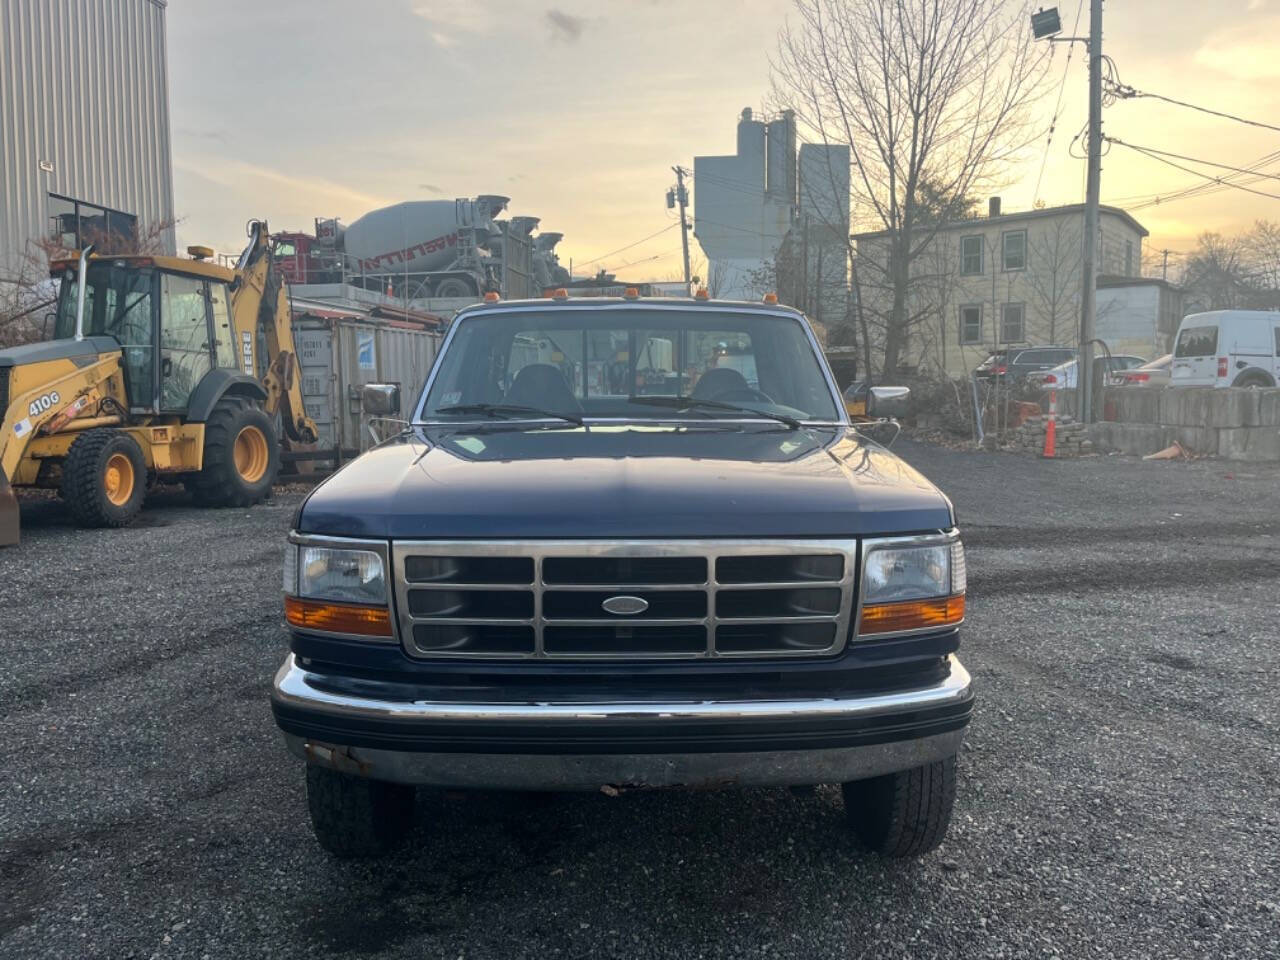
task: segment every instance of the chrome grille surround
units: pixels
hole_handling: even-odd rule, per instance
[[[856,584],[860,575],[858,540],[846,539],[670,540],[528,540],[392,541],[391,554],[396,610],[403,648],[414,659],[458,659],[613,660],[824,657],[839,653],[846,646],[857,610]],[[408,580],[405,563],[412,558],[460,558],[487,558],[496,556],[532,559],[530,582]],[[717,560],[774,557],[787,559],[822,555],[841,558],[840,578],[832,579],[829,571],[809,579],[720,582],[717,578]],[[550,593],[574,606],[570,594],[603,594],[641,597],[658,608],[699,598],[702,615],[662,616],[596,614],[567,617],[547,616],[543,604]],[[600,581],[598,577],[584,577],[582,582],[544,582],[544,562],[561,558],[573,560],[646,560],[647,582]],[[477,627],[522,638],[521,648],[489,652],[446,648],[424,649],[415,638],[415,626],[428,628]],[[718,594],[729,591],[763,593],[775,590],[782,604],[820,594],[829,605],[819,612],[737,616],[717,615]],[[825,646],[754,648],[741,640],[755,627],[785,630],[790,625],[802,626],[810,632],[829,625],[831,641]],[[450,601],[463,610],[490,592],[524,592],[532,595],[532,616],[448,616]],[[694,557],[705,562],[706,576],[699,581],[655,582],[653,568],[662,566],[661,558],[671,559],[673,568],[687,568]],[[644,632],[647,627],[664,640],[648,649],[643,641],[610,650],[610,632]],[[600,644],[567,643],[564,652],[549,648],[547,639],[600,629]],[[736,650],[719,649],[716,639],[736,635]],[[434,603],[420,592],[453,594]],[[421,614],[421,610],[445,610],[445,615]],[[429,569],[434,565],[417,562],[415,568]],[[510,611],[522,603],[503,604]]]

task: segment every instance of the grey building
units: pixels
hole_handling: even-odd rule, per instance
[[[174,219],[165,23],[166,0],[5,0],[0,5],[0,225],[0,281],[19,279],[35,240],[52,240],[72,250],[91,239],[145,234]],[[171,225],[159,235],[159,252],[173,253],[174,235]]]
[[[842,313],[847,291],[847,239],[849,216],[849,148],[805,143],[798,150],[795,117],[789,110],[769,121],[758,120],[745,108],[738,123],[735,155],[694,157],[694,233],[708,260],[708,284],[715,296],[750,299],[762,295],[762,281],[787,301],[803,307],[815,318],[828,323]]]

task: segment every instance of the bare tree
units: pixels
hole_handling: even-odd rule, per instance
[[[42,340],[49,332],[46,316],[53,309],[58,293],[58,282],[49,277],[49,264],[56,260],[75,256],[77,251],[64,245],[58,235],[51,238],[30,241],[26,250],[18,259],[17,274],[0,278],[0,348]],[[97,253],[120,255],[162,253],[169,249],[169,240],[177,220],[161,220],[133,228],[129,233],[81,229],[80,242],[93,244]]]
[[[1028,109],[1042,90],[1044,50],[1033,45],[1023,3],[1007,5],[976,0],[793,0],[796,17],[782,32],[773,68],[775,99],[787,103],[824,144],[850,147],[851,189],[856,207],[870,211],[873,224],[885,233],[886,261],[860,257],[863,287],[882,286],[890,305],[883,312],[884,369],[896,369],[912,326],[931,314],[912,313],[909,300],[913,264],[933,240],[939,225],[920,215],[927,183],[942,210],[990,185],[996,168],[1027,144]]]
[[[1226,237],[1214,232],[1206,232],[1197,237],[1197,246],[1187,259],[1182,278],[1182,284],[1186,289],[1186,304],[1188,308],[1203,310],[1240,308],[1248,305],[1250,298],[1250,280],[1242,240],[1237,237]]]
[[[1250,280],[1254,287],[1270,293],[1269,300],[1273,306],[1277,295],[1280,291],[1280,223],[1259,220],[1243,239],[1245,254],[1249,262],[1251,275]]]
[[[1077,331],[1082,262],[1082,232],[1075,220],[1053,217],[1042,230],[1033,232],[1025,282],[1039,318],[1048,322],[1048,343],[1057,343],[1059,331]]]

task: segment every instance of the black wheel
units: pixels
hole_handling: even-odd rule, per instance
[[[1271,380],[1265,373],[1257,372],[1250,372],[1240,376],[1233,384],[1233,386],[1244,388],[1268,388],[1274,385]]]
[[[202,470],[188,484],[197,502],[209,506],[247,506],[266,500],[279,467],[279,453],[275,427],[270,417],[255,403],[245,398],[231,396],[222,398],[215,406],[206,423]]]
[[[308,803],[314,835],[321,846],[333,855],[346,858],[373,857],[387,853],[402,841],[412,828],[415,790],[410,786],[351,776],[309,764],[306,775]]]
[[[475,296],[476,292],[474,284],[465,279],[457,277],[450,277],[439,281],[432,295],[441,298],[457,298]]]
[[[858,836],[870,849],[886,857],[897,858],[919,856],[937,847],[944,839],[950,822],[956,791],[956,758],[952,756],[940,761],[900,772],[843,784],[843,794],[847,818]]]
[[[72,442],[62,466],[61,494],[77,523],[86,527],[121,527],[130,523],[138,514],[146,494],[147,468],[142,450],[136,440],[127,433],[109,428],[98,428],[85,431]]]

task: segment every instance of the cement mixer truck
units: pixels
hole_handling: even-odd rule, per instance
[[[469,199],[405,202],[370,211],[345,228],[336,220],[317,218],[315,233],[276,233],[274,255],[283,275],[290,285],[344,283],[380,291],[400,299],[477,297],[486,292],[526,296],[533,290],[508,291],[510,275],[525,276],[538,271],[528,257],[555,258],[549,249],[535,253],[530,235],[538,218],[516,217],[509,222],[497,219],[508,203],[507,196],[484,195]],[[529,251],[526,257],[519,256],[522,245]]]

